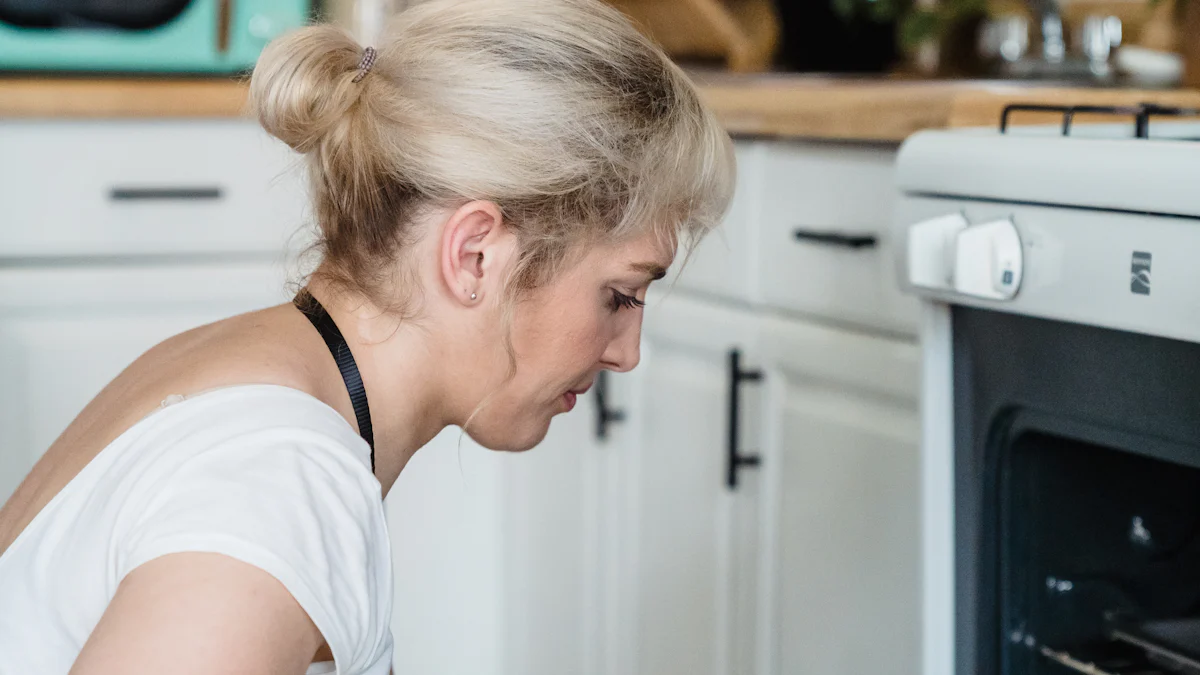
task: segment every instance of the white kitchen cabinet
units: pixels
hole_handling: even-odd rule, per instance
[[[888,226],[896,193],[893,170],[897,149],[894,145],[783,140],[741,139],[735,142],[739,179],[730,208],[722,224],[699,244],[691,256],[678,256],[668,283],[697,296],[759,308],[776,308],[798,317],[892,335],[916,335],[917,301],[901,293],[895,282],[895,254]]]
[[[598,439],[596,426],[597,400],[595,391],[581,398],[575,412],[555,418],[545,441],[528,453],[503,455],[503,493],[501,514],[503,539],[502,617],[503,672],[522,675],[599,674],[603,666],[604,638],[601,622],[609,589],[605,559],[611,552],[611,542],[606,539],[614,517],[604,494],[611,489],[610,473],[613,452],[623,433],[618,424],[609,423],[607,440]]]
[[[611,508],[619,514],[616,592],[622,597],[616,604],[611,658],[606,672],[615,675],[719,675],[750,672],[756,578],[755,546],[759,478],[755,469],[742,469],[737,491],[727,487],[730,378],[729,351],[738,348],[749,366],[753,363],[757,339],[756,319],[748,313],[712,306],[677,293],[664,300],[652,299],[647,310],[640,367],[623,378],[628,384],[625,402],[630,411],[624,443],[617,450],[621,465]],[[757,445],[758,387],[749,382],[743,384],[739,446],[749,455]]]
[[[917,301],[901,293],[895,281],[894,257],[889,227],[896,193],[894,178],[895,146],[885,145],[801,142],[771,142],[761,170],[763,181],[758,240],[757,280],[762,304],[863,329],[916,335]]]
[[[761,310],[742,310],[677,290],[652,302],[647,314],[641,367],[623,378],[632,412],[622,447],[614,508],[624,513],[617,545],[626,548],[618,560],[623,578],[619,585],[617,653],[610,673],[741,675],[914,673],[919,642],[913,617],[918,599],[916,345],[910,341],[848,330]],[[729,487],[731,399],[739,400],[736,446],[740,454],[760,454],[761,465],[740,470],[736,488]],[[734,391],[728,351],[739,348],[743,370],[761,372],[761,379],[744,381]]]
[[[448,429],[419,451],[402,473],[387,500],[396,574],[393,619],[396,672],[454,675],[523,675],[596,674],[603,672],[606,646],[602,624],[606,603],[612,602],[609,559],[613,545],[604,539],[612,532],[616,515],[603,494],[610,489],[615,446],[622,432],[614,423],[606,442],[596,436],[596,396],[581,397],[577,411],[556,418],[546,439],[534,450],[515,454],[487,451],[456,428]]]
[[[130,256],[173,254],[277,255],[287,246],[298,251],[308,244],[307,231],[297,237],[309,214],[299,156],[248,119],[211,120],[2,120],[0,133],[0,258]]]
[[[706,236],[688,256],[682,252],[677,257],[666,283],[698,294],[735,301],[750,302],[756,297],[759,271],[757,267],[759,224],[762,218],[764,199],[766,161],[773,143],[765,141],[739,141],[734,144],[737,167],[737,184],[729,209],[720,226]]]
[[[631,411],[618,445],[605,453],[616,460],[603,493],[620,516],[605,545],[614,599],[600,606],[605,675],[696,673],[717,675],[819,673],[823,675],[915,672],[919,637],[913,617],[918,608],[917,347],[910,334],[912,308],[890,288],[892,255],[884,226],[891,192],[891,147],[741,141],[739,191],[723,230],[704,242],[670,293],[655,293],[646,314],[642,364],[633,373],[618,376],[620,402]],[[741,471],[736,489],[727,486],[731,398],[729,349],[740,349],[745,369],[762,371],[762,380],[745,382],[736,391],[741,404],[736,442],[740,452],[760,452],[762,465]],[[795,228],[832,238],[796,239]]]
[[[611,404],[628,412],[606,445],[594,441],[593,411],[557,419],[546,444],[530,454],[511,458],[505,480],[504,557],[505,674],[579,672],[598,675],[858,675],[864,672],[915,673],[918,604],[917,353],[908,303],[890,288],[892,253],[884,225],[891,195],[891,147],[739,140],[739,186],[724,227],[704,241],[670,291],[655,291],[646,310],[641,365],[631,373],[612,376]],[[761,466],[741,469],[736,489],[728,485],[732,349],[739,350],[743,369],[763,374],[738,386],[737,452],[761,455]],[[799,228],[831,239],[795,237]]]
[[[729,675],[753,672],[756,642],[761,492],[756,468],[742,469],[737,490],[727,487],[731,349],[740,349],[746,370],[754,369],[760,320],[748,312],[723,308],[679,294],[650,300],[640,366],[630,374],[609,374],[608,407],[622,410],[625,419],[609,424],[606,440],[597,438],[597,392],[582,397],[578,410],[555,419],[545,442],[526,454],[487,453],[451,429],[419,452],[389,495],[389,517],[396,558],[396,672],[433,672],[468,675]],[[763,443],[761,386],[748,381],[741,386],[739,449],[750,455]]]
[[[436,673],[440,675],[499,675],[503,673],[504,617],[502,612],[505,544],[502,527],[503,485],[502,457],[475,444],[455,426],[445,430],[413,457],[392,488],[385,502],[393,554],[394,589],[392,623],[394,644],[393,663],[396,674]]]
[[[287,301],[282,268],[268,261],[256,262],[209,263],[190,265],[34,266],[0,269],[0,503],[6,500],[43,452],[96,393],[141,353],[166,337],[221,318]]]
[[[763,345],[766,398],[764,467],[766,515],[763,520],[761,610],[760,673],[842,675],[865,673],[908,675],[918,671],[919,543],[919,476],[917,399],[918,351],[916,344],[793,321],[770,319],[763,322]]]

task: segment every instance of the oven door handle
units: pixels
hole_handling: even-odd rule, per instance
[[[727,461],[727,485],[730,490],[737,490],[739,469],[757,467],[761,465],[761,458],[759,454],[743,454],[739,449],[739,439],[740,395],[742,382],[761,382],[764,373],[760,370],[742,370],[740,350],[735,348],[728,353],[729,375],[729,407]]]

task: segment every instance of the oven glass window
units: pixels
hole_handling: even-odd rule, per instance
[[[1076,672],[1104,675],[1179,673],[1200,675],[1200,468],[1034,431],[1017,435],[1001,460],[997,496],[998,577],[1001,672],[1007,675],[1053,675]]]

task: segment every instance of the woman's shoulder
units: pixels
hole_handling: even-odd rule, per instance
[[[47,557],[60,561],[54,568],[60,578],[86,578],[113,594],[135,570],[174,554],[215,553],[258,569],[279,581],[322,634],[342,672],[368,672],[390,652],[391,557],[380,487],[369,467],[369,449],[338,413],[307,393],[279,385],[250,384],[225,387],[167,399],[165,405],[143,418],[100,452],[34,520],[6,556],[11,569],[30,568],[34,560]],[[69,546],[73,555],[60,555],[62,546]]]
[[[129,430],[139,436],[148,432],[167,433],[186,431],[189,439],[199,444],[261,443],[266,439],[307,439],[312,442],[345,448],[369,464],[369,448],[341,414],[326,403],[309,393],[290,386],[270,383],[250,383],[218,386],[186,394],[170,394],[164,397],[157,408]],[[137,426],[148,427],[139,432]]]
[[[150,561],[174,552],[217,552],[264,570],[281,582],[315,622],[339,662],[363,664],[373,661],[385,646],[391,608],[390,549],[380,486],[369,467],[369,448],[337,412],[309,394],[283,386],[251,384],[204,391],[174,400],[142,421],[143,428],[134,430],[127,449],[135,459],[121,473],[127,496],[122,525],[115,534],[120,560],[118,580]]]
[[[150,511],[148,502],[168,500],[179,494],[233,494],[255,502],[290,503],[293,509],[314,509],[314,523],[344,519],[349,523],[324,523],[333,528],[352,524],[358,528],[382,529],[382,488],[371,470],[370,447],[337,411],[306,392],[275,384],[248,384],[222,387],[164,399],[162,406],[138,423],[112,445],[114,472],[131,495],[142,495],[146,503],[135,506],[138,511]]]

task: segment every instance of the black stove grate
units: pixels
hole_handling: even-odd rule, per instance
[[[1069,106],[1018,103],[1005,106],[1001,114],[1000,129],[1001,134],[1007,133],[1012,112],[1050,112],[1062,114],[1062,136],[1069,136],[1074,119],[1077,114],[1102,114],[1134,117],[1135,138],[1148,139],[1150,119],[1154,117],[1191,117],[1200,116],[1200,109],[1166,106],[1150,103],[1144,103],[1132,106],[1107,106],[1085,105]]]

